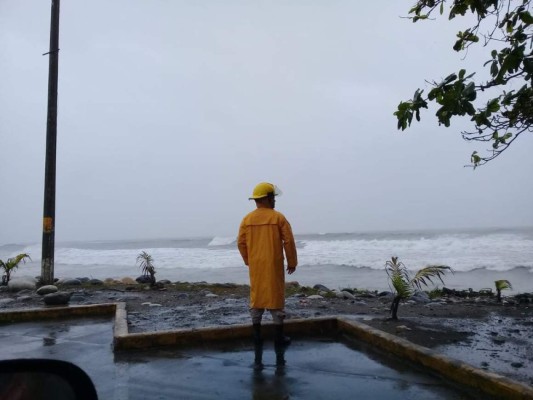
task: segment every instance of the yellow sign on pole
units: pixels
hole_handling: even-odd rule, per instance
[[[43,220],[43,232],[46,233],[51,233],[53,230],[53,219],[50,217],[44,217]]]

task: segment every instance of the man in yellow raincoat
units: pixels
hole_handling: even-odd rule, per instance
[[[283,335],[283,329],[285,294],[284,253],[287,260],[287,269],[288,275],[294,273],[297,265],[297,251],[291,227],[284,215],[275,210],[275,198],[280,192],[276,186],[270,183],[262,182],[255,187],[251,199],[255,200],[257,209],[244,216],[239,229],[238,240],[238,248],[245,264],[249,267],[250,283],[250,311],[254,330],[255,360],[256,367],[262,367],[262,354],[261,321],[265,308],[271,312],[275,326],[275,342],[277,365],[284,364],[282,348],[291,340]]]

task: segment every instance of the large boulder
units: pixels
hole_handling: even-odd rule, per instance
[[[313,289],[321,291],[330,292],[331,290],[327,287],[325,285],[319,284],[317,284],[313,286]]]
[[[44,296],[43,298],[46,305],[66,305],[69,303],[72,293],[66,292],[57,292],[55,293],[51,293]]]
[[[137,276],[136,280],[138,283],[143,284],[151,284],[152,282],[151,277],[148,275],[142,275],[138,277]]]
[[[421,291],[417,291],[408,299],[415,302],[423,304],[428,303],[431,301],[428,294],[425,292]]]
[[[57,292],[58,290],[57,286],[53,285],[46,285],[41,287],[35,292],[39,295],[44,296],[44,295]]]

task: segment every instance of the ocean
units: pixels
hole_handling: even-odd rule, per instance
[[[296,273],[286,278],[305,285],[323,284],[332,288],[365,288],[375,290],[388,290],[388,280],[384,268],[385,262],[395,255],[413,272],[429,264],[449,265],[455,272],[444,277],[445,286],[458,289],[494,287],[494,279],[509,279],[515,292],[533,292],[533,228],[515,228],[511,229],[485,229],[456,231],[446,230],[307,234],[296,235],[299,263]],[[246,283],[248,279],[247,270],[236,247],[236,237],[192,237],[172,239],[126,240],[57,242],[55,252],[55,277],[120,278],[128,276],[135,278],[140,274],[140,269],[136,263],[136,256],[144,250],[153,257],[158,279],[168,279],[172,281]],[[0,244],[0,259],[5,260],[20,253],[28,253],[33,260],[23,265],[11,276],[36,276],[40,274],[41,243]]]

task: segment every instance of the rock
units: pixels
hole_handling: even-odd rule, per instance
[[[167,279],[163,279],[157,282],[165,285],[169,285],[173,283],[171,281]]]
[[[292,296],[290,297],[295,298],[299,298],[304,297],[306,296],[302,293],[297,293]]]
[[[321,291],[331,292],[331,290],[325,286],[321,284],[317,284],[313,286],[313,290],[314,289]]]
[[[204,296],[207,297],[211,298],[218,297],[218,295],[212,293],[208,293]]]
[[[104,280],[104,284],[109,285],[114,284],[115,282],[115,280],[111,278],[107,278]]]
[[[85,277],[76,277],[78,278],[74,278],[80,281],[82,283],[88,283],[90,279],[91,278]]]
[[[35,292],[39,295],[44,296],[44,295],[57,292],[58,290],[57,286],[53,285],[46,285],[41,287]]]
[[[148,275],[142,275],[138,277],[137,276],[136,280],[138,283],[145,284],[151,284],[152,282],[151,277]]]
[[[60,280],[60,284],[64,286],[77,286],[81,285],[82,282],[78,279],[65,279],[61,281]]]
[[[162,305],[160,304],[148,302],[144,302],[143,304],[142,302],[142,305],[152,307],[162,307]]]
[[[514,297],[516,301],[520,304],[524,304],[533,303],[533,294],[527,293],[521,293],[523,294],[519,294]]]
[[[69,303],[72,294],[68,292],[55,292],[57,293],[52,293],[44,295],[43,299],[46,305],[65,305]]]
[[[411,300],[417,303],[423,303],[421,304],[428,303],[431,301],[428,294],[425,292],[421,291],[417,291],[414,295],[409,298],[409,300]]]
[[[177,296],[178,299],[188,299],[189,297],[190,296],[186,293],[179,293]]]
[[[495,344],[501,345],[505,343],[506,341],[506,339],[504,337],[500,336],[495,336],[497,337],[493,337],[492,340]]]
[[[521,362],[514,362],[510,364],[512,365],[511,366],[514,368],[522,368],[524,364]]]
[[[383,291],[378,294],[378,297],[390,298],[394,297],[394,294],[392,292],[388,291]]]
[[[33,278],[26,277],[22,277],[20,278],[14,278],[9,281],[8,286],[9,290],[14,292],[18,292],[25,289],[34,290],[36,286],[36,280]]]
[[[21,296],[16,299],[21,302],[26,302],[32,300],[32,296],[28,295],[23,295],[25,296]]]
[[[286,282],[285,285],[288,288],[298,288],[300,286],[299,283],[300,282],[294,281],[288,281],[290,282]]]
[[[355,291],[352,289],[348,288],[344,288],[340,290],[342,291],[340,292],[347,292],[353,295],[355,294]]]
[[[351,293],[345,290],[343,290],[342,292],[341,290],[341,294],[342,294],[344,299],[348,299],[353,300],[355,299],[355,296]]]
[[[9,289],[7,286],[0,286],[0,292],[7,292]]]
[[[395,328],[395,329],[397,333],[408,331],[411,331],[412,329],[404,325],[400,325]]]
[[[340,298],[343,299],[344,297],[343,293],[335,290],[335,291],[332,292],[334,293],[336,298]]]
[[[98,285],[102,285],[105,283],[102,280],[98,279],[90,279],[89,282],[89,284],[97,286]]]
[[[308,299],[323,299],[323,296],[317,295],[311,295],[306,298]]]
[[[132,285],[138,283],[130,277],[125,277],[121,279],[121,282],[126,285]]]

